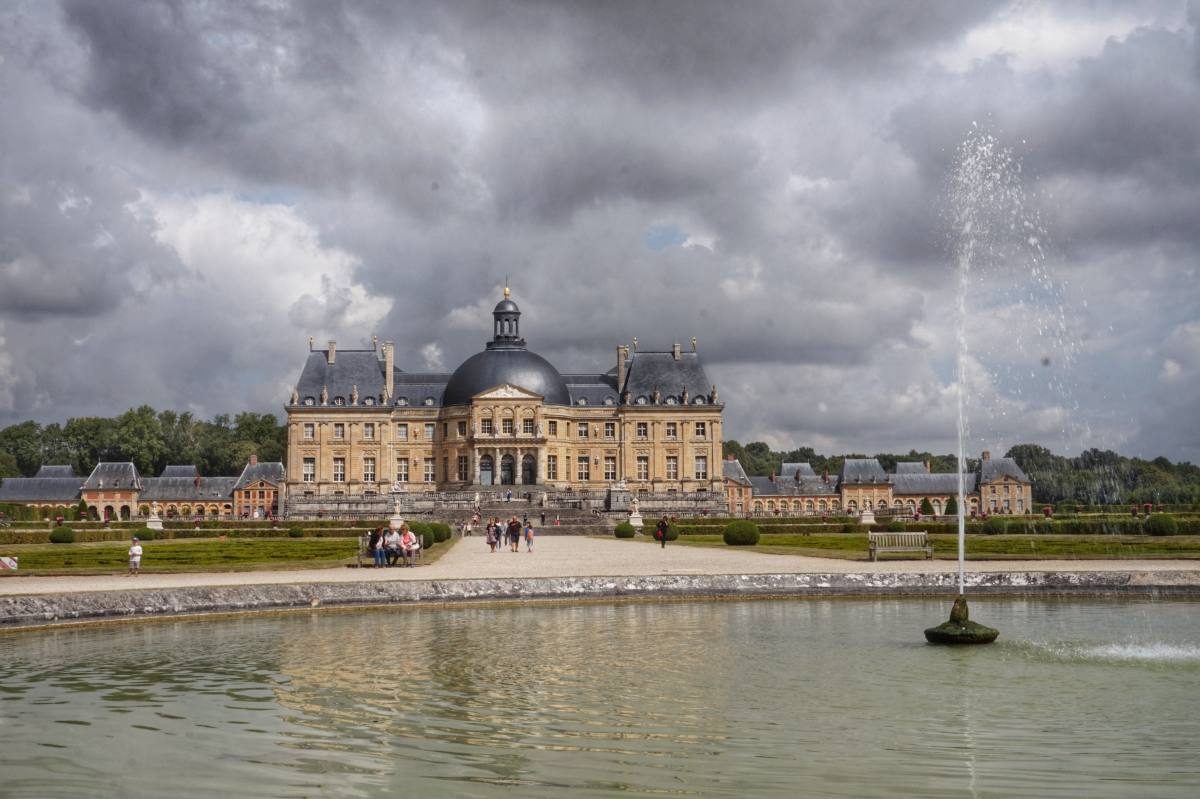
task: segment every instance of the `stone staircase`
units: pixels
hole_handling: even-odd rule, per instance
[[[483,535],[482,529],[490,519],[499,519],[502,524],[514,515],[523,522],[527,517],[532,523],[537,535],[610,535],[617,521],[608,514],[595,515],[592,511],[572,508],[543,508],[533,503],[515,498],[510,502],[482,502],[480,510],[481,520],[473,534]],[[440,515],[457,530],[459,524],[470,520],[472,513],[468,511],[455,511]],[[541,521],[544,512],[546,522]]]

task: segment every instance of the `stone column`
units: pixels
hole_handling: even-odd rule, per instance
[[[473,469],[474,477],[473,485],[479,485],[481,480],[480,467],[480,460],[477,448],[472,448],[468,456],[474,459],[474,467]]]
[[[514,461],[514,484],[519,485],[523,485],[523,449],[518,447],[516,450]]]

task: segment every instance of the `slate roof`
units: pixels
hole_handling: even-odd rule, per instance
[[[74,471],[73,466],[69,465],[42,465],[34,478],[71,478],[79,480],[79,476]]]
[[[800,462],[792,463],[784,462],[781,467],[781,477],[792,477],[798,472],[803,477],[815,477],[817,476],[809,462]]]
[[[445,387],[441,400],[447,405],[470,405],[474,396],[499,385],[508,384],[533,392],[543,397],[547,405],[568,405],[571,400],[570,393],[560,373],[549,361],[520,344],[491,342],[487,348],[463,361],[451,376]]]
[[[164,469],[160,477],[165,478],[173,477],[178,478],[193,478],[199,475],[199,469],[194,465],[167,465]]]
[[[366,397],[372,397],[377,403],[385,388],[384,366],[380,353],[374,350],[337,350],[333,364],[328,363],[325,351],[320,350],[310,352],[296,387],[300,405],[310,404],[319,405],[322,389],[327,388],[329,406],[336,405],[339,397],[342,405],[350,405],[353,389],[357,387],[360,405]]]
[[[82,478],[77,476],[69,477],[47,477],[38,476],[30,478],[16,477],[3,479],[0,483],[0,502],[58,502],[73,504],[79,499]]]
[[[284,465],[280,462],[261,462],[254,464],[247,464],[231,490],[237,490],[257,481],[265,481],[274,485],[278,485],[284,481],[285,477]]]
[[[142,490],[138,498],[139,502],[157,501],[161,502],[168,501],[178,502],[189,501],[223,501],[231,499],[233,487],[238,478],[234,477],[203,477],[198,480],[194,477],[159,477],[155,478],[142,478]]]
[[[697,352],[682,352],[676,361],[672,352],[633,351],[629,356],[625,388],[629,391],[631,404],[650,404],[655,390],[660,391],[660,403],[668,405],[671,398],[677,403],[681,402],[682,391],[686,388],[688,395],[688,404],[706,404],[712,385],[700,363]]]
[[[956,473],[901,473],[891,476],[894,495],[933,495],[937,494],[954,495],[958,493],[958,482]],[[964,477],[964,488],[967,493],[974,493],[977,476],[973,473],[966,473]]]
[[[82,486],[83,490],[141,489],[141,479],[138,474],[136,468],[132,462],[99,462]]]
[[[751,486],[752,484],[739,460],[732,460],[726,459],[722,461],[723,467],[723,478],[733,480],[743,485]]]
[[[393,401],[395,405],[420,406],[425,405],[427,400],[432,400],[430,406],[437,407],[442,406],[444,391],[451,375],[445,374],[431,374],[406,373],[395,370],[394,375],[394,392]]]
[[[603,375],[591,374],[566,374],[562,376],[570,395],[571,405],[617,405],[620,401],[617,390],[616,373]]]
[[[773,481],[768,477],[751,476],[749,479],[753,487],[753,496],[774,496],[793,497],[816,496],[835,496],[837,492],[837,487],[833,479],[827,482],[819,477],[804,477],[798,482],[792,478],[781,479],[777,478]]]
[[[848,459],[844,461],[841,473],[841,483],[887,483],[888,477],[875,457],[865,459]]]
[[[895,472],[897,475],[902,474],[930,474],[929,470],[924,462],[917,461],[915,462],[897,462]]]
[[[1028,477],[1012,458],[992,458],[982,461],[981,472],[981,483],[995,482],[1005,476],[1012,477],[1022,482],[1031,482]]]

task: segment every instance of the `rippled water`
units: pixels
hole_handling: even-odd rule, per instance
[[[374,610],[108,626],[0,636],[0,796],[331,796],[868,796],[1200,796],[1200,633],[1195,604],[975,600],[972,615],[1002,630],[998,644],[969,650],[925,646],[921,630],[945,619],[947,602],[875,600],[793,601]]]

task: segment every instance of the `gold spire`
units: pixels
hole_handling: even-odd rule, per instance
[[[506,299],[510,297],[510,289],[506,284],[503,290],[503,295]]]

